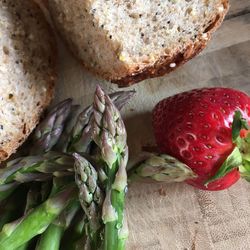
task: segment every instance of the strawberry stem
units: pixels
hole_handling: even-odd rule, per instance
[[[234,115],[232,126],[232,139],[233,143],[236,143],[239,147],[238,142],[241,140],[240,135],[240,131],[243,129],[249,130],[249,126],[246,120],[242,117],[242,113],[238,110],[237,110]]]

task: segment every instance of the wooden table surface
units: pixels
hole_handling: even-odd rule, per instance
[[[242,180],[228,190],[217,192],[205,192],[197,190],[185,184],[154,185],[132,184],[129,188],[127,203],[127,210],[130,230],[130,234],[127,249],[134,250],[238,250],[250,250],[250,185]],[[197,87],[218,86],[233,87],[245,91],[250,95],[250,0],[231,0],[231,8],[222,26],[215,34],[207,49],[199,56],[169,75],[156,79],[147,80],[131,88],[137,91],[136,96],[123,113],[128,132],[128,137],[131,159],[138,155],[143,145],[154,145],[150,113],[155,104],[162,98]],[[59,76],[56,94],[55,103],[67,97],[74,97],[75,102],[87,104],[91,102],[95,86],[98,82],[108,92],[116,90],[116,86],[98,79],[90,73],[84,70],[59,41],[60,54],[59,65]]]

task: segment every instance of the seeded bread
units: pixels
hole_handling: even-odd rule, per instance
[[[106,79],[116,83],[122,86],[127,86],[145,79],[152,77],[160,76],[171,71],[196,55],[205,47],[212,33],[221,23],[228,9],[228,0],[183,0],[179,1],[173,0],[111,0],[107,1],[99,0],[73,0],[69,1],[61,0],[48,0],[49,4],[49,9],[55,24],[61,36],[68,44],[75,55],[83,62],[84,66]]]
[[[53,93],[55,77],[55,65],[54,61],[55,55],[54,40],[49,27],[44,18],[38,6],[30,0],[0,0],[0,162],[8,158],[28,136],[38,122],[40,114],[49,103],[52,97]]]

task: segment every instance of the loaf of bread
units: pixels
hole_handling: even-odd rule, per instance
[[[54,63],[55,54],[54,39],[49,27],[44,18],[38,6],[30,0],[0,0],[0,162],[8,158],[27,137],[39,121],[39,117],[44,109],[49,103],[53,95],[55,76],[55,61]]]
[[[111,0],[107,1],[97,0],[73,0],[69,1],[61,0],[49,0],[49,9],[53,20],[61,36],[67,43],[75,55],[81,60],[85,67],[102,77],[123,86],[127,86],[147,78],[160,76],[171,71],[196,55],[205,47],[212,33],[221,23],[228,9],[228,0],[122,0]]]

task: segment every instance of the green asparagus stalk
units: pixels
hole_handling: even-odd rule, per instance
[[[13,219],[13,214],[15,213],[16,205],[13,200],[9,198],[9,199],[5,201],[5,202],[1,204],[0,211],[1,216],[0,217],[0,230],[2,230],[2,227],[7,223]]]
[[[69,144],[71,143],[70,139],[71,139],[70,135],[73,128],[76,123],[79,116],[82,111],[82,107],[79,105],[73,105],[71,109],[71,111],[66,121],[65,120],[65,125],[62,133],[56,145],[55,146],[55,150],[61,152],[67,153],[68,151]]]
[[[10,196],[14,191],[18,185],[18,183],[9,183],[11,184],[0,185],[0,202],[1,202]]]
[[[40,191],[40,187],[35,183],[33,183],[30,188],[27,194],[25,209],[24,211],[24,215],[28,214],[31,210],[39,204],[41,200]]]
[[[72,219],[79,208],[79,203],[80,202],[76,201],[64,210],[62,212],[48,227],[45,231],[40,238],[36,247],[36,250],[40,250],[43,249],[47,250],[51,249],[54,250],[59,249],[61,240],[62,237],[64,232],[69,225]],[[62,189],[63,189],[66,184],[70,181],[67,177],[59,178],[58,177],[53,179],[53,185],[51,190],[50,197],[52,197]]]
[[[42,235],[38,244],[36,248],[36,250],[59,250],[60,248],[60,243],[63,235],[66,230],[69,226],[74,216],[78,210],[79,208],[79,202],[75,201],[68,209],[64,210],[60,216],[50,225]]]
[[[78,105],[72,105],[72,99],[67,99],[57,105],[50,111],[46,117],[38,126],[35,131],[33,135],[33,147],[30,154],[37,154],[50,151],[55,145],[57,151],[68,152],[85,152],[88,148],[91,141],[90,127],[89,123],[91,119],[93,112],[93,107],[91,106],[88,107],[81,112],[81,107]],[[110,96],[119,110],[123,107],[135,93],[135,91],[121,91],[110,94]]]
[[[122,109],[129,101],[135,94],[136,93],[135,90],[132,90],[128,91],[119,91],[109,94],[109,96],[112,101],[118,110],[122,110]]]
[[[20,188],[16,190],[6,199],[0,203],[0,232],[5,224],[17,219],[18,218],[21,216],[23,216],[24,209],[26,204],[26,200],[22,197],[26,197],[27,193],[27,187],[23,186],[20,187]],[[18,203],[18,207],[17,205]]]
[[[25,204],[24,216],[26,215],[39,204],[40,200],[40,187],[35,183],[33,184],[32,184],[27,194],[26,205]],[[16,249],[14,250],[25,250],[29,248],[30,242],[27,241],[27,242],[22,245]]]
[[[47,152],[52,149],[52,148],[58,141],[62,133],[64,126],[65,121],[69,115],[69,114],[71,110],[72,101],[71,99],[67,99],[57,105],[50,111],[46,117],[37,127],[33,135],[33,146],[31,152],[31,154],[38,154],[42,153]]]
[[[80,209],[75,216],[72,221],[70,227],[68,227],[66,231],[62,240],[62,245],[64,250],[71,250],[76,249],[76,245],[78,244],[79,240],[81,240],[84,238],[85,232],[85,226],[87,219],[85,214],[82,209]],[[84,244],[81,244],[81,249],[83,248]]]
[[[34,145],[32,152],[36,154],[47,152],[52,149],[52,147],[56,145],[61,137],[65,125],[65,121],[67,120],[74,109],[74,107],[71,108],[72,100],[68,99],[57,105],[51,110],[47,116],[39,125],[36,129],[33,137]],[[14,181],[28,182],[32,180],[35,181],[45,181],[50,179],[56,176],[61,176],[69,174],[67,169],[67,165],[70,169],[71,165],[69,161],[68,163],[69,157],[64,156],[59,159],[52,159],[52,161],[45,161],[40,165],[42,165],[39,172],[32,170],[32,173],[28,172],[22,173],[23,169],[16,174],[18,178]],[[62,227],[52,224],[48,228],[45,232],[42,237],[39,245],[39,249],[45,247],[45,250],[48,246],[51,247],[56,247],[56,245],[60,240],[61,235],[63,231]],[[46,188],[49,184],[48,182],[43,184],[43,196],[46,197]],[[54,238],[53,244],[46,244],[53,236]],[[63,170],[67,171],[62,172]]]
[[[36,153],[47,151],[54,147],[65,152],[72,151],[83,152],[87,151],[92,141],[92,136],[101,151],[101,157],[104,163],[104,169],[99,169],[98,175],[93,166],[79,155],[75,154],[76,162],[76,182],[80,190],[81,204],[87,215],[85,230],[88,237],[84,248],[89,246],[96,250],[102,233],[101,228],[100,216],[98,212],[103,201],[95,195],[101,192],[97,184],[97,178],[106,185],[106,197],[103,205],[102,218],[105,225],[105,249],[111,250],[115,249],[120,250],[125,249],[125,244],[128,234],[126,219],[124,212],[124,203],[127,180],[126,166],[128,155],[125,128],[118,110],[124,105],[130,97],[127,92],[118,92],[111,96],[116,103],[117,109],[112,103],[109,97],[98,87],[95,94],[94,106],[89,107],[79,114],[79,105],[68,108],[72,113],[66,112],[62,115],[63,106],[57,106],[37,129],[35,140]],[[43,181],[50,180],[55,177],[73,174],[72,164],[74,160],[72,156],[54,152],[50,152],[40,156],[33,156],[17,159],[9,163],[6,169],[0,171],[0,201],[5,198],[21,183],[33,181]],[[142,162],[130,171],[131,179],[139,179],[169,182],[173,180],[178,182],[186,179],[195,177],[194,173],[185,165],[166,155],[156,155]],[[37,249],[58,249],[62,235],[66,228],[64,214],[56,220],[47,224],[48,228],[42,236]],[[2,238],[5,245],[9,242],[3,235],[4,230],[17,227],[14,222],[11,226],[6,226],[0,234],[0,250],[2,249]],[[25,221],[30,214],[20,220],[20,226]],[[12,238],[19,234],[10,233]],[[46,210],[40,210],[41,216]],[[93,122],[94,132],[91,127]]]
[[[61,176],[68,175],[72,174],[72,168],[74,163],[74,159],[71,156],[64,154],[51,151],[39,156],[30,156],[19,158],[19,160],[11,161],[7,164],[6,168],[0,169],[0,198],[2,193],[7,191],[10,192],[17,184],[15,183],[22,183],[34,181],[42,181],[50,179],[54,176]]]
[[[14,250],[24,250],[28,249],[29,245],[28,242],[19,247]]]
[[[124,212],[125,194],[127,186],[127,176],[126,167],[128,159],[128,149],[126,141],[127,137],[125,127],[120,114],[118,110],[107,95],[105,95],[101,88],[98,85],[97,87],[94,99],[94,111],[93,134],[93,138],[95,142],[101,150],[101,157],[104,163],[104,170],[107,176],[106,185],[106,195],[103,206],[102,218],[105,225],[104,246],[105,250],[121,250],[125,248],[125,237],[123,232],[126,225],[124,223]]]
[[[1,216],[0,221],[0,231],[4,225],[9,222],[13,211],[14,210],[12,206],[8,206],[7,209],[8,210],[2,209],[0,211]]]
[[[74,185],[67,185],[63,190],[59,192],[35,209],[17,221],[10,223],[5,225],[0,233],[0,250],[12,250],[17,248],[21,246],[30,240],[35,236],[40,234],[44,232],[49,225],[53,222],[64,209],[76,199],[76,189]]]
[[[78,123],[76,123],[79,113],[79,106],[71,106],[71,100],[68,99],[55,107],[41,123],[36,130],[33,137],[34,145],[32,151],[35,154],[39,154],[51,150],[56,144],[61,145],[66,141],[70,145],[72,137],[69,136],[70,132],[74,131],[75,132],[81,132],[75,136],[79,136],[78,145],[86,145],[82,151],[85,151],[91,142],[90,124],[93,114],[93,108],[91,107],[84,111],[82,115],[87,117],[80,126],[80,130],[77,130],[82,120],[78,118]],[[37,157],[30,157],[20,158],[8,164],[8,166],[4,171],[0,172],[0,201],[9,196],[17,186],[21,183],[35,181],[45,181],[50,179],[55,176],[62,176],[71,174],[71,170],[70,166],[67,167],[67,161],[70,157],[63,156],[60,158],[62,161],[53,156],[43,155],[43,157],[35,156]],[[134,93],[132,90],[127,92],[118,92],[111,95],[119,108],[121,108],[130,98]],[[63,151],[67,151],[64,147]],[[75,142],[76,148],[78,147]],[[65,164],[65,157],[66,158],[66,164]],[[83,129],[81,131],[81,125]],[[60,165],[66,165],[63,167]]]
[[[75,153],[74,156],[76,161],[75,166],[75,180],[77,185],[79,189],[79,200],[87,218],[85,227],[88,237],[89,235],[89,240],[90,248],[94,250],[100,248],[100,244],[102,239],[102,227],[101,210],[103,202],[103,192],[98,185],[98,175],[94,167],[84,158],[79,155],[80,154]]]
[[[93,119],[93,107],[89,106],[80,113],[74,126],[72,129],[70,137],[68,141],[70,142],[68,148],[67,152],[76,152],[80,153],[84,152],[88,152],[92,139],[91,122]],[[135,91],[121,91],[110,94],[110,97],[119,110],[121,110],[124,106],[130,99],[135,93]]]
[[[85,152],[88,148],[91,141],[91,138],[89,130],[90,126],[89,125],[93,112],[93,108],[94,107],[90,106],[84,109],[79,105],[72,105],[72,99],[66,99],[58,104],[50,111],[42,122],[38,126],[35,131],[33,135],[33,146],[30,154],[38,154],[49,151],[55,146],[56,150],[63,152]],[[123,107],[135,93],[135,91],[121,91],[110,94],[110,96],[119,110]],[[79,151],[75,150],[79,147]]]
[[[133,181],[141,180],[145,182],[152,182],[152,181],[168,183],[175,182],[182,182],[188,179],[191,179],[196,177],[195,173],[185,164],[181,162],[177,159],[171,156],[164,154],[148,154],[144,160],[138,163],[138,164],[128,171],[129,179],[130,182]]]
[[[60,245],[60,241],[62,237],[63,233],[63,227],[53,224],[51,224],[42,235],[40,240],[37,245],[36,250],[55,250],[59,249]]]
[[[52,185],[51,181],[49,181],[41,183],[41,188],[40,193],[42,202],[48,199],[49,196],[51,192],[52,186]]]
[[[19,161],[9,162],[6,168],[0,170],[0,202],[10,195],[20,183],[35,181],[39,181],[50,180],[54,177],[73,175],[74,171],[73,168],[74,160],[72,156],[51,151],[40,156],[32,156],[20,158]],[[133,181],[141,180],[145,182],[150,182],[154,181],[167,183],[170,182],[180,182],[188,179],[195,178],[195,175],[189,167],[179,161],[175,158],[168,155],[160,154],[148,154],[146,159],[135,165],[128,173],[130,182]],[[99,178],[102,183],[107,177],[105,171],[102,169],[98,169]]]
[[[73,166],[67,161],[71,159],[65,155],[57,156],[53,153],[49,152],[39,159],[39,156],[29,157],[24,158],[20,161],[25,164],[23,165],[13,164],[5,170],[6,175],[5,182],[11,181],[15,181],[17,183],[21,183],[35,181],[39,181],[43,182],[51,179],[55,176],[61,176],[69,174],[67,169]],[[61,136],[64,126],[65,121],[69,115],[71,108],[72,99],[67,99],[57,105],[51,110],[47,116],[37,127],[33,136],[33,147],[31,151],[34,154],[40,154],[49,151],[58,141]],[[42,198],[46,197],[47,189],[49,182],[41,184],[43,188],[42,191]],[[26,249],[27,242],[20,247]]]
[[[91,139],[89,135],[90,120],[92,116],[93,110],[92,106],[89,106],[80,113],[75,124],[74,125],[70,134],[69,143],[70,141],[67,151],[70,152],[85,152],[87,151],[91,141]]]

